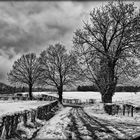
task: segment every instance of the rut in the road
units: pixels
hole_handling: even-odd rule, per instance
[[[74,115],[76,118],[78,123],[79,121],[81,124],[81,126],[82,124],[85,129],[86,127],[86,131],[87,129],[89,136],[92,138],[90,139],[98,140],[98,138],[96,134],[93,130],[90,124],[89,124],[84,121],[83,122],[84,116],[81,117],[81,116],[78,111],[78,110],[82,110],[80,108],[79,109],[75,109],[75,114]],[[85,134],[80,134],[83,135]],[[83,115],[83,114],[82,113],[82,115]]]
[[[107,139],[109,139],[107,138],[113,139],[115,140],[116,138],[112,131],[107,128],[98,122],[96,121],[85,113],[83,110],[84,109],[78,108],[76,109],[77,117],[83,124],[84,127],[85,125],[86,129],[91,133],[90,137],[91,135],[92,139],[96,140],[100,140],[102,136],[102,139],[106,133]]]
[[[81,136],[79,135],[81,135],[79,131],[78,130],[78,126],[76,122],[76,118],[72,115],[75,113],[74,109],[72,109],[70,115],[71,118],[70,131],[74,133],[75,134],[75,138],[78,140],[82,140]],[[72,138],[71,137],[71,139],[72,139]]]
[[[97,139],[100,139],[98,135],[100,133],[105,133],[110,135],[112,135],[110,136],[115,138],[115,136],[113,136],[113,132],[98,122],[94,120],[94,119],[90,117],[86,114],[85,113],[83,110],[80,109],[78,110],[77,111],[79,117],[87,128],[88,130],[89,131],[93,134],[91,135],[95,137],[92,138],[99,140]]]
[[[138,125],[132,125],[120,123],[116,123],[118,124],[116,126],[115,124],[111,122],[106,120],[106,121],[102,119],[100,119],[96,117],[93,117],[95,118],[91,118],[93,119],[101,124],[103,125],[101,126],[106,126],[106,129],[108,126],[111,130],[112,127],[112,131],[113,130],[114,128],[115,132],[113,131],[112,132],[116,135],[118,135],[117,132],[121,133],[121,134],[125,135],[125,137],[132,139],[132,135],[128,133],[125,133],[127,132],[123,130],[127,130],[129,125],[129,128],[133,129],[133,128],[137,126]],[[87,113],[86,115],[90,117]]]
[[[73,131],[75,134],[77,138],[78,139],[82,140],[83,139],[91,139],[95,140],[106,139],[117,140],[119,139],[117,134],[112,131],[111,128],[109,129],[105,122],[102,122],[96,118],[91,117],[87,114],[86,114],[82,108],[73,108],[71,112],[72,117],[70,118],[72,118]]]
[[[125,137],[126,140],[130,139],[132,140],[135,136],[132,135],[132,133],[129,133],[130,128],[132,130],[133,130],[137,127],[139,127],[139,124],[135,125],[137,124],[130,124],[132,125],[120,122],[119,124],[119,122],[115,123],[107,120],[100,119],[94,116],[94,117],[89,116],[89,115],[82,110],[81,109],[82,114],[86,114],[85,115],[92,120],[96,121],[97,123],[101,124],[102,127],[111,131],[112,134],[113,132],[114,137],[121,140],[122,139],[124,140]],[[135,132],[138,133],[140,132]]]

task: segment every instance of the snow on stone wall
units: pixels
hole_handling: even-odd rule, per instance
[[[41,106],[35,109],[26,110],[19,112],[13,113],[8,115],[2,116],[0,124],[0,139],[7,139],[17,137],[21,137],[21,138],[25,137],[29,139],[30,138],[31,138],[33,134],[41,125],[42,124],[37,121],[42,120],[47,120],[51,118],[55,113],[55,112],[58,108],[58,101],[55,101],[51,103],[43,106]]]

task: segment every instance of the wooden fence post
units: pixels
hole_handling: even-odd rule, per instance
[[[131,110],[131,115],[133,118],[133,114],[134,108],[132,105]]]
[[[127,106],[123,105],[123,115],[125,115],[125,111],[126,107]]]

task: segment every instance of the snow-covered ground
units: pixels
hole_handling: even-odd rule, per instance
[[[61,108],[56,114],[56,115],[47,122],[46,122],[44,126],[40,129],[35,138],[35,140],[42,139],[82,139],[86,139],[93,140],[91,139],[105,140],[110,139],[108,140],[125,139],[131,140],[136,137],[140,136],[140,114],[137,114],[137,116],[131,117],[119,115],[114,115],[114,116],[106,114],[103,109],[103,104],[99,103],[96,103],[96,104],[88,106],[83,109],[81,108],[73,108],[69,107]]]
[[[85,107],[84,110],[91,118],[97,119],[100,123],[104,125],[109,129],[115,134],[116,134],[118,138],[123,139],[132,139],[136,137],[140,136],[140,113],[136,113],[135,112],[134,117],[131,117],[126,115],[124,116],[120,114],[118,115],[109,115],[106,113],[105,112],[103,108],[103,104],[99,103],[97,103],[91,106]]]
[[[51,102],[43,101],[12,101],[14,100],[2,101],[1,99],[0,104],[0,116],[4,114],[11,113],[13,113],[17,111],[21,111],[26,110],[32,108],[38,108],[36,107],[44,105]],[[94,99],[98,101],[101,101],[101,96],[99,92],[80,92],[74,91],[76,92],[64,92],[63,94],[63,98],[70,99],[79,99],[83,101],[85,101],[87,99]],[[114,96],[113,97],[113,101],[124,102],[130,102],[137,105],[138,106],[140,106],[140,92],[135,93],[133,92],[116,92]],[[33,95],[37,96],[41,96],[39,95],[43,94],[49,95],[57,97],[59,96],[55,93],[57,92],[33,92]]]
[[[97,101],[101,101],[101,96],[99,92],[64,92],[63,94],[63,98],[67,98],[72,99],[74,98],[83,100],[90,99],[96,99]],[[137,102],[135,101],[140,101],[140,92],[135,93],[133,92],[116,92],[113,97],[113,101],[132,101]]]
[[[38,139],[67,139],[68,131],[67,129],[66,131],[67,126],[70,122],[70,118],[68,117],[71,109],[71,107],[66,107],[68,108],[60,108],[62,109],[58,111],[55,116],[45,123],[45,124],[40,130],[38,133],[37,137],[35,138]]]
[[[115,137],[122,138],[129,138],[137,136],[140,134],[140,113],[134,114],[134,117],[127,116],[117,115],[112,116],[105,113],[103,109],[103,104],[100,103],[101,99],[101,96],[99,92],[80,92],[74,91],[76,92],[64,92],[63,94],[63,98],[70,99],[79,99],[83,101],[87,100],[88,99],[94,99],[97,101],[94,105],[90,106],[86,106],[83,111],[79,108],[70,108],[72,107],[61,108],[61,110],[57,112],[55,116],[48,121],[44,123],[44,125],[40,130],[38,133],[36,138],[39,139],[47,138],[52,139],[65,139],[69,137],[69,135],[73,138],[78,138],[80,137],[84,139],[85,138],[93,139],[96,137],[103,139],[111,137],[111,138]],[[8,113],[13,113],[25,110],[34,109],[38,107],[38,106],[42,106],[51,103],[47,101],[15,101],[9,100],[7,101],[0,101],[0,116],[1,116]],[[113,101],[116,102],[130,102],[136,104],[140,106],[140,92],[136,93],[130,92],[117,92],[113,97]],[[47,92],[33,92],[34,96],[39,96],[43,94],[49,95],[57,97],[59,96],[55,93]],[[85,114],[87,113],[88,115]]]
[[[101,119],[114,121],[120,123],[136,124],[140,125],[140,112],[135,113],[134,111],[134,116],[132,117],[129,115],[128,117],[127,112],[125,116],[124,116],[120,113],[117,115],[118,114],[114,115],[109,115],[106,113],[105,112],[103,108],[103,104],[101,103],[95,103],[97,104],[90,105],[85,107],[84,110],[84,111],[92,116],[101,118]]]
[[[26,110],[35,109],[40,106],[42,106],[50,103],[50,101],[15,101],[9,100],[7,101],[0,101],[0,116],[7,114],[9,114],[17,112]]]
[[[82,92],[75,91],[71,92],[63,92],[63,98],[68,99],[79,99],[83,101],[86,101],[88,99],[95,99],[97,101],[101,101],[101,96],[99,92]],[[130,102],[139,106],[140,106],[140,92],[116,92],[113,97],[113,102]],[[41,96],[39,95],[44,94],[53,96],[58,97],[57,93],[55,92],[34,92],[32,93],[36,96]]]
[[[63,92],[63,98],[72,99],[79,99],[83,100],[90,99],[95,99],[100,101],[101,100],[101,96],[99,92],[83,92],[75,91],[72,91],[68,92]],[[113,101],[121,101],[128,100],[126,101],[132,100],[130,101],[135,100],[139,100],[140,98],[140,92],[116,92],[113,97]],[[53,96],[58,97],[57,92],[33,92],[33,95],[36,96],[41,96],[42,94],[49,95]]]

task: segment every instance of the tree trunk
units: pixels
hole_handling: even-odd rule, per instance
[[[104,95],[102,95],[102,102],[105,103],[112,103],[112,100],[113,94],[107,93]]]
[[[112,103],[112,100],[113,94],[107,93],[108,94],[102,95],[102,101],[104,104],[104,108],[105,112],[109,114],[110,115],[112,115],[112,105],[106,104],[107,103]]]
[[[112,105],[107,104],[109,105],[105,104],[108,103],[112,103],[112,98],[115,92],[116,87],[117,83],[117,79],[114,73],[114,69],[115,65],[111,60],[109,62],[107,59],[103,59],[101,62],[101,69],[98,82],[100,87],[102,88],[100,90],[102,98],[102,102],[105,103],[104,106],[104,108],[105,112],[111,115],[112,113]]]
[[[32,100],[33,99],[32,92],[32,84],[29,84],[29,99]]]
[[[59,99],[60,104],[62,104],[62,102],[63,96],[62,98],[63,91],[63,87],[61,86],[58,87],[58,93],[59,97],[58,101]]]

